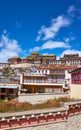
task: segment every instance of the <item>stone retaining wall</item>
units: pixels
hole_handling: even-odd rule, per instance
[[[33,94],[22,94],[18,96],[19,103],[20,102],[28,102],[32,104],[42,103],[48,100],[61,97],[69,97],[71,96],[67,93],[53,94],[46,93],[44,94],[37,93]]]

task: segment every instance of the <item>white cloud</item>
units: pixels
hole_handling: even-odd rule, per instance
[[[61,55],[62,58],[64,55],[65,54],[77,54],[78,53],[80,57],[81,55],[81,51],[77,50],[65,50]]]
[[[18,43],[19,42],[13,39],[10,39],[7,35],[3,34],[1,35],[0,44],[0,62],[7,62],[8,58],[18,55],[21,51],[22,53],[22,51]]]
[[[32,48],[28,51],[30,52],[39,51],[40,49],[40,47],[35,47],[33,48]]]
[[[69,7],[67,11],[68,15],[73,18],[81,19],[81,8],[79,7],[76,8],[74,5],[73,5],[69,6]]]
[[[29,52],[38,51],[46,49],[50,49],[61,48],[70,48],[70,45],[67,43],[62,42],[60,41],[56,41],[48,40],[48,41],[44,43],[41,47],[35,47],[29,50]]]
[[[39,41],[41,37],[41,35],[38,35],[36,39],[36,41]]]
[[[66,43],[70,43],[69,42],[76,39],[75,37],[65,37],[67,38],[63,38]]]
[[[3,31],[3,34],[7,34],[7,30],[5,28]]]
[[[50,40],[46,42],[42,45],[42,47],[40,48],[44,49],[48,49],[61,48],[67,48],[71,47],[67,44],[63,42],[59,41],[54,41]]]
[[[70,40],[70,38],[64,38],[64,39],[67,44]]]
[[[36,41],[38,41],[42,39],[43,40],[47,40],[51,38],[55,38],[56,34],[59,32],[60,28],[65,27],[66,27],[71,23],[70,19],[66,18],[63,16],[58,16],[57,18],[52,20],[51,25],[48,27],[47,27],[43,25],[40,30],[39,29],[38,35],[36,39]]]
[[[73,5],[69,6],[69,7],[67,11],[68,13],[72,13],[72,12],[76,11],[76,9],[74,5]]]

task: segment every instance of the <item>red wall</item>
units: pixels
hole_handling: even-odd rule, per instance
[[[71,77],[71,83],[74,84],[81,84],[81,73],[76,73],[78,74],[72,74]]]

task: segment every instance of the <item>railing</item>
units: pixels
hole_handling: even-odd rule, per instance
[[[63,72],[51,72],[52,75],[60,75],[64,76],[66,74]]]
[[[31,84],[29,85],[33,84],[34,85],[35,84],[40,85],[38,84],[45,85],[52,85],[50,84],[55,85],[62,85],[64,83],[62,82],[48,82],[50,81],[42,82],[30,82],[32,81],[28,82],[24,81],[23,85],[24,84],[29,84],[27,85]]]
[[[67,113],[58,113],[54,114],[50,113],[46,115],[42,114],[41,114],[38,116],[32,115],[29,117],[22,116],[22,118],[18,118],[12,117],[12,119],[8,120],[9,119],[5,120],[5,118],[2,118],[2,120],[0,120],[0,129],[3,129],[12,128],[10,129],[14,128],[26,126],[32,126],[40,124],[38,125],[43,124],[45,124],[53,122],[66,121],[67,117]]]

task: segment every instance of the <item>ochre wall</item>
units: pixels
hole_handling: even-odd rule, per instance
[[[79,84],[74,85],[76,84],[71,84],[70,90],[71,88],[70,93],[71,99],[73,97],[74,98],[81,99],[81,84],[77,85]]]

